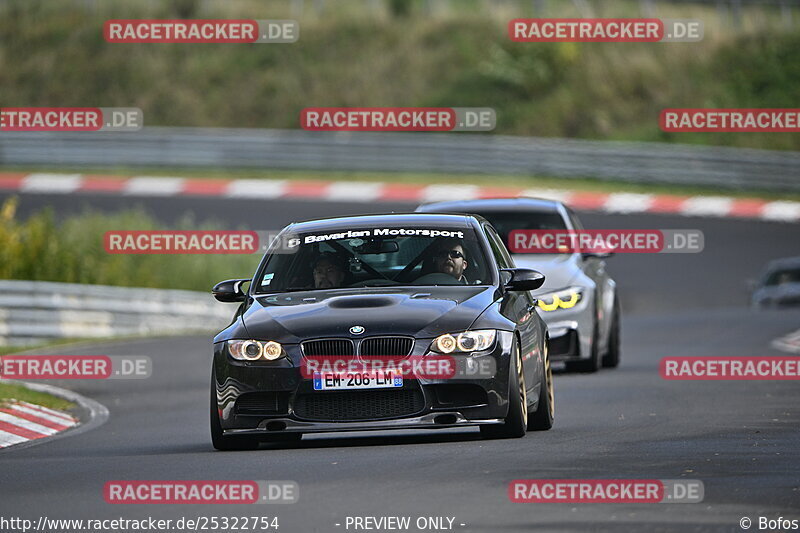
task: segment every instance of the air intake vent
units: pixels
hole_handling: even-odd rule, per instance
[[[306,357],[315,356],[354,356],[354,346],[352,341],[347,339],[322,339],[312,341],[302,342],[302,348],[303,352]]]
[[[288,412],[288,399],[289,393],[283,392],[259,392],[257,393],[243,393],[236,401],[235,408],[236,414],[250,414],[254,415],[263,414],[279,414]]]
[[[294,412],[298,417],[311,420],[328,421],[339,421],[377,419],[384,419],[408,416],[418,413],[424,408],[425,402],[421,390],[403,389],[401,390],[385,390],[346,392],[335,392],[320,394],[299,394],[294,403]]]
[[[406,356],[410,354],[413,348],[414,340],[409,337],[373,337],[364,339],[360,346],[360,355],[367,356]]]

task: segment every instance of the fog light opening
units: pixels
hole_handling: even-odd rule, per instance
[[[285,430],[287,426],[285,422],[279,421],[271,421],[266,424],[266,427],[267,431],[280,431]]]
[[[441,425],[451,425],[456,423],[457,419],[456,415],[452,414],[442,414],[444,415],[439,415],[434,418],[434,423]]]

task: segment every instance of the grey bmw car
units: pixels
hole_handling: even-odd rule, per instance
[[[751,298],[751,303],[753,307],[761,309],[800,306],[800,257],[789,257],[771,261],[764,269],[757,282],[753,282],[754,288]]]
[[[550,356],[553,361],[564,361],[568,371],[595,372],[602,367],[617,367],[620,361],[620,305],[615,282],[606,270],[605,260],[611,253],[573,253],[512,254],[516,265],[541,271],[546,277],[544,285],[534,293],[538,300],[538,308],[549,328],[550,336]],[[546,199],[528,198],[503,198],[429,203],[418,207],[417,212],[468,213],[481,215],[491,223],[506,244],[510,244],[510,233],[517,230],[583,231],[583,226],[575,213],[561,202]]]

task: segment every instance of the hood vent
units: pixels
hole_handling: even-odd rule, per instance
[[[345,309],[358,308],[372,308],[385,307],[393,305],[398,301],[390,297],[361,296],[350,297],[342,297],[333,299],[329,301],[328,306],[331,308]]]

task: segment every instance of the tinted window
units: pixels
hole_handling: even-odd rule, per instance
[[[500,268],[510,268],[514,265],[508,253],[499,237],[492,227],[488,226],[483,226],[488,239],[494,256]]]
[[[568,208],[566,209],[574,230],[580,231],[584,230],[583,225],[576,215],[571,209]]]
[[[450,228],[385,226],[368,228],[350,228],[294,235],[294,246],[268,256],[254,283],[258,283],[256,291],[260,293],[371,286],[490,284],[492,277],[487,269],[492,263],[487,260],[472,228]]]
[[[765,284],[768,286],[772,286],[793,283],[800,283],[800,269],[783,269],[771,273],[768,276]]]
[[[566,230],[567,228],[565,221],[559,213],[504,212],[480,212],[479,214],[488,220],[497,232],[507,248],[510,244],[509,239],[510,232],[514,230]]]

